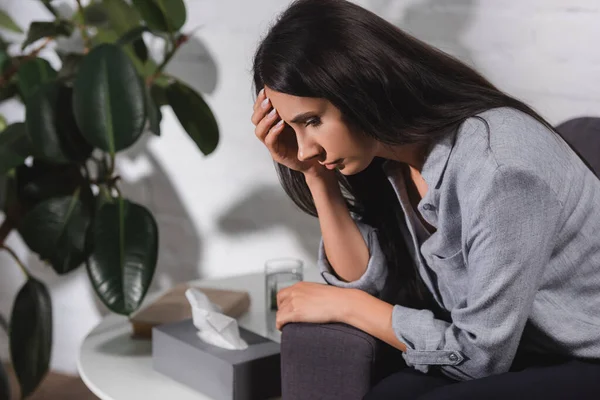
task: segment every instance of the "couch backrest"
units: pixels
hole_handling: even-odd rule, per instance
[[[600,118],[596,117],[581,117],[566,121],[556,126],[556,129],[567,142],[573,146],[586,161],[590,164],[596,175],[600,177]]]

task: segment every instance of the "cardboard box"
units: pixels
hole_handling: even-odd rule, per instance
[[[201,340],[197,335],[197,329],[193,324],[192,319],[183,321],[154,327],[152,335],[152,353],[154,369],[216,400],[254,400],[275,398],[281,395],[280,352],[280,344],[240,327],[240,335],[249,344],[246,350],[229,350],[211,345]]]
[[[188,301],[185,296],[185,292],[190,286],[187,282],[176,286],[170,289],[156,300],[136,312],[129,318],[132,326],[132,337],[137,338],[144,338],[151,339],[152,328],[164,324],[181,321],[187,319],[192,318],[192,312]],[[249,309],[250,303],[249,293],[242,291],[226,290],[195,287],[207,295],[210,301],[222,309],[219,312],[236,319],[243,314]]]

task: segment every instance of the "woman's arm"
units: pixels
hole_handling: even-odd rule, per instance
[[[306,174],[305,178],[314,200],[318,215],[324,246],[328,261],[338,277],[345,282],[349,282],[357,280],[365,273],[370,257],[367,245],[356,223],[352,218],[345,202],[335,174],[326,170],[321,173]]]
[[[406,345],[397,338],[392,326],[392,313],[394,306],[375,297],[363,291],[350,289],[346,291],[345,307],[339,319],[342,322],[355,327],[379,339],[404,352],[406,351]]]

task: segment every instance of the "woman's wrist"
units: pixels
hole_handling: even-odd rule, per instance
[[[337,178],[334,172],[324,169],[316,169],[304,173],[305,180],[309,188],[316,185],[327,185],[333,183],[337,183]]]
[[[342,301],[340,302],[338,320],[343,323],[349,324],[355,320],[355,315],[358,308],[360,308],[361,298],[367,294],[363,291],[358,289],[343,288],[342,290],[344,294],[342,297]]]

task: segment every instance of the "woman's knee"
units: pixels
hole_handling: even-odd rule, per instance
[[[410,368],[405,368],[385,378],[375,385],[363,398],[363,400],[383,400],[392,399],[396,400],[400,398],[411,399],[415,398],[437,388],[453,383],[452,379],[430,374],[425,374]]]
[[[471,400],[476,400],[484,398],[489,400],[500,399],[571,399],[597,399],[600,392],[600,364],[572,360],[558,365],[530,367],[517,372],[510,372],[458,383],[447,388],[432,390],[422,396],[418,400],[448,400],[452,399]]]

